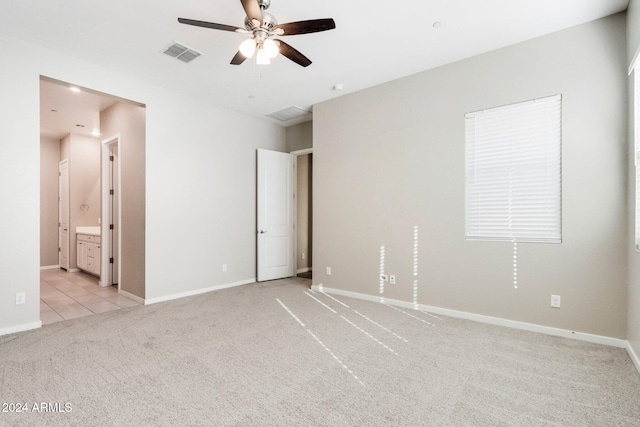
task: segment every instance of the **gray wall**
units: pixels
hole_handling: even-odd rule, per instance
[[[70,176],[70,212],[73,226],[70,230],[74,235],[76,226],[97,226],[101,211],[100,164],[100,140],[94,137],[71,134],[71,155],[69,160]],[[86,205],[86,210],[81,209],[81,205]]]
[[[312,121],[308,121],[286,128],[286,143],[287,151],[291,152],[304,149],[313,148]]]
[[[413,257],[414,227],[419,227],[418,303],[450,309],[617,338],[626,338],[626,193],[626,89],[625,14],[617,15],[488,53],[315,105],[313,125],[314,169],[314,267],[314,284],[377,296],[381,246],[385,247],[386,274],[397,274],[397,286],[386,285],[384,297],[412,302],[413,298]],[[563,244],[520,244],[519,249],[519,290],[512,285],[512,245],[505,243],[464,241],[464,113],[554,94],[563,95]],[[550,309],[550,294],[562,295],[562,309]],[[325,266],[332,266],[332,276],[324,275]]]
[[[122,102],[118,102],[100,113],[101,132],[105,140],[119,133],[120,137],[118,151],[120,159],[121,189],[121,245],[122,251],[119,261],[121,276],[120,289],[141,298],[145,298],[145,121],[146,112],[144,107]]]
[[[40,267],[57,266],[59,262],[58,255],[58,218],[59,214],[58,203],[58,175],[60,156],[60,140],[41,137],[40,142]]]
[[[154,299],[224,284],[245,283],[256,279],[256,186],[257,148],[285,152],[285,128],[218,108],[206,102],[177,96],[174,104],[166,102],[159,106],[147,104],[146,217],[146,298]],[[153,130],[148,127],[153,119],[157,123]],[[163,126],[158,126],[159,117],[164,118]],[[258,141],[254,136],[258,134],[262,136]],[[183,105],[190,108],[183,111]],[[228,270],[222,270],[225,263]]]
[[[634,237],[635,229],[635,200],[634,151],[634,122],[633,118],[634,90],[634,74],[628,77],[629,118],[628,122],[629,148],[629,183],[628,188],[629,210],[629,228],[627,246],[629,257],[628,300],[628,317],[627,328],[628,340],[636,355],[640,355],[640,252],[635,249],[635,241]],[[629,66],[640,48],[640,0],[631,0],[627,16],[628,52],[627,57]]]

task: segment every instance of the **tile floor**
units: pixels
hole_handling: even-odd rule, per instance
[[[41,320],[43,325],[54,323],[59,321],[77,318],[139,305],[139,303],[118,294],[117,286],[103,287],[98,286],[98,278],[81,272],[69,273],[61,269],[42,270],[40,276],[40,306]]]

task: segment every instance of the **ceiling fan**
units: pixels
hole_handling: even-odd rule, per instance
[[[241,33],[252,34],[252,38],[246,40],[241,43],[238,51],[231,61],[232,65],[239,65],[256,53],[256,62],[260,65],[269,64],[271,59],[280,54],[305,68],[313,62],[293,47],[281,40],[272,38],[276,36],[285,36],[318,32],[334,29],[335,25],[334,19],[317,19],[278,24],[275,18],[265,11],[270,6],[271,0],[240,0],[246,14],[244,28],[190,19],[178,18],[179,23],[207,28]]]

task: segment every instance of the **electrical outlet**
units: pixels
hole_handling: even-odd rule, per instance
[[[396,277],[395,275],[391,275],[389,276],[390,280],[390,284],[392,285],[395,285],[396,283]]]
[[[303,251],[301,254],[301,259],[304,260],[305,260],[306,255],[305,254]]]
[[[556,308],[560,308],[561,306],[561,296],[557,295],[551,295],[551,307]]]
[[[332,272],[332,271],[331,267],[326,267],[326,274],[327,276],[331,276]]]
[[[227,272],[227,264],[223,264],[222,266],[222,270],[223,272]]]
[[[26,304],[25,303],[26,299],[26,295],[25,292],[18,292],[20,293],[16,293],[15,301],[16,305]]]

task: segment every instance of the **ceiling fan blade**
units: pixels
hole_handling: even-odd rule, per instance
[[[246,30],[242,28],[221,24],[214,23],[203,21],[182,18],[178,18],[178,22],[185,24],[190,25],[207,28],[227,31],[238,32],[246,32]]]
[[[239,65],[243,63],[247,58],[239,51],[238,51],[231,61],[230,64],[235,65]]]
[[[310,60],[296,49],[284,42],[280,40],[276,40],[279,44],[279,52],[284,56],[302,66],[305,67],[309,66],[313,62]]]
[[[259,4],[257,0],[241,0],[242,5],[249,20],[255,20],[259,21],[260,25],[258,26],[262,26],[263,22],[262,11]]]
[[[294,22],[277,25],[273,28],[275,32],[279,29],[283,30],[282,36],[292,35],[312,33],[335,29],[336,27],[334,20],[330,18],[326,19],[320,19],[301,21]]]

